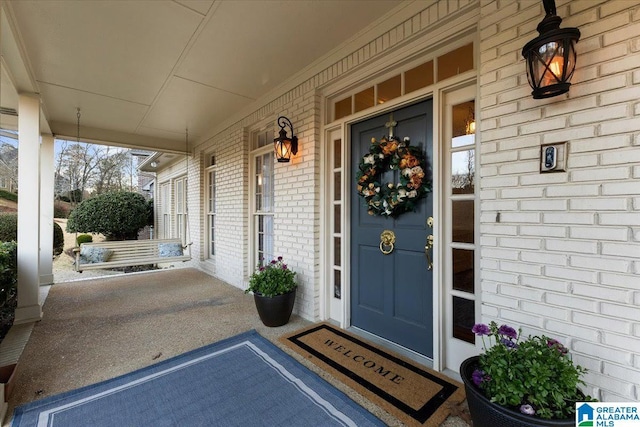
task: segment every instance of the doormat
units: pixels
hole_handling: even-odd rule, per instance
[[[409,426],[439,426],[452,411],[457,412],[456,408],[465,398],[463,385],[441,374],[415,363],[404,357],[379,348],[361,338],[323,322],[281,338],[282,342],[303,356],[393,415]]]
[[[256,426],[341,426],[345,427],[380,426],[384,424],[348,397],[273,344],[252,330],[107,381],[23,405],[16,409],[12,427],[42,426],[67,427],[85,426],[98,427],[127,426],[218,426],[233,427]]]

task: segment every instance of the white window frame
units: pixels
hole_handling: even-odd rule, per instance
[[[186,244],[187,232],[187,223],[188,219],[187,214],[187,199],[186,195],[188,187],[187,179],[187,175],[174,179],[174,215],[175,221],[174,236],[172,237],[180,238],[184,246]]]
[[[213,154],[210,158],[209,165],[205,170],[205,180],[207,192],[206,193],[206,207],[207,229],[206,233],[207,243],[207,257],[211,259],[215,257],[215,245],[216,235],[215,231],[216,203],[216,167]]]
[[[269,262],[274,256],[274,196],[275,162],[272,139],[273,131],[267,128],[251,133],[251,144],[252,150],[249,157],[251,182],[251,198],[250,229],[251,241],[250,250],[251,270],[261,263],[260,255],[264,256],[261,262]],[[270,233],[264,233],[262,237],[263,247],[260,246],[260,220],[270,219],[271,228]],[[257,201],[260,188],[264,188],[272,194],[265,204],[263,199],[260,207]],[[257,170],[257,158],[261,158],[261,170],[265,171],[265,165],[271,166],[267,170],[271,177],[266,177]],[[263,180],[259,185],[258,180]]]
[[[160,184],[160,212],[159,219],[162,223],[159,232],[161,229],[161,238],[169,238],[171,235],[172,226],[171,217],[171,183],[167,181]]]

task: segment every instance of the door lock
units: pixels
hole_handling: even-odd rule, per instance
[[[434,243],[434,238],[433,234],[428,234],[426,241],[425,250],[425,254],[427,258],[427,268],[429,271],[433,269],[432,251]],[[433,228],[434,223],[434,219],[431,215],[427,220],[427,227]]]

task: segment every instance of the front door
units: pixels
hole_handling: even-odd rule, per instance
[[[361,159],[368,153],[372,138],[379,139],[390,134],[389,124],[396,123],[392,133],[400,139],[410,137],[410,145],[421,147],[427,157],[426,179],[432,181],[432,99],[392,112],[392,120],[389,113],[363,121],[351,127],[351,245],[350,249],[351,265],[351,325],[413,350],[429,358],[433,358],[433,281],[425,251],[426,237],[434,232],[426,223],[433,211],[433,196],[431,192],[417,204],[415,212],[406,212],[395,218],[369,215],[367,206],[356,190],[356,176]],[[393,250],[387,254],[391,245],[381,245],[381,233],[386,230],[392,231],[395,236]],[[382,185],[399,182],[398,171],[387,171],[381,176]]]

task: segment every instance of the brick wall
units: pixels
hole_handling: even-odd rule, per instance
[[[571,348],[575,360],[590,370],[586,377],[591,395],[606,401],[640,400],[640,166],[640,70],[640,9],[636,3],[626,1],[556,0],[557,12],[563,19],[562,27],[578,27],[583,34],[577,46],[578,64],[569,94],[537,101],[531,97],[521,53],[522,46],[537,35],[535,28],[544,15],[541,1],[482,1],[480,24],[480,136],[482,143],[481,158],[481,257],[482,313],[484,320],[496,320],[522,326],[526,333],[542,333],[559,338]],[[540,145],[544,144],[568,141],[568,166],[566,172],[543,174],[539,172]]]

